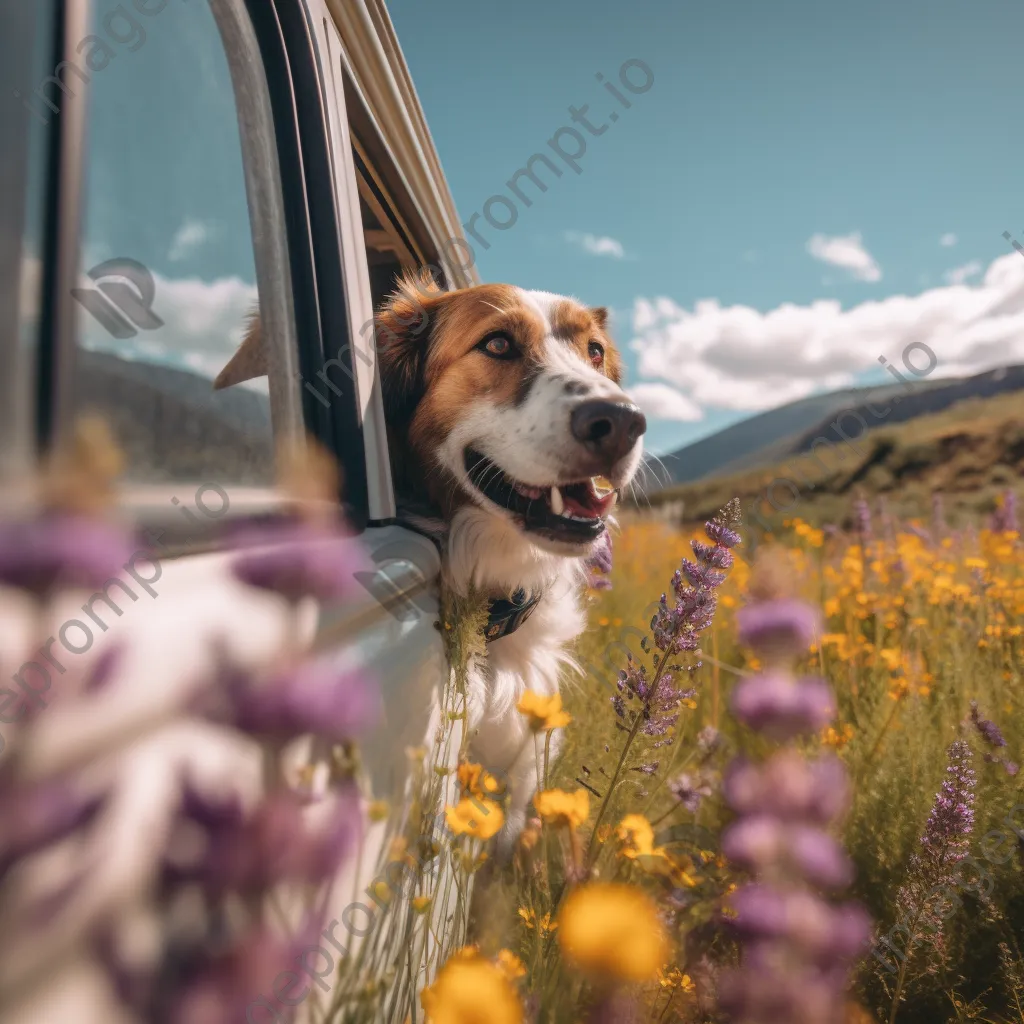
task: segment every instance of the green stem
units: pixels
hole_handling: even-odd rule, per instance
[[[894,1024],[896,1019],[911,957],[911,953],[916,928],[924,908],[920,908],[916,913],[911,926],[908,930],[908,938],[894,991],[894,995],[888,1020],[888,1024]]]

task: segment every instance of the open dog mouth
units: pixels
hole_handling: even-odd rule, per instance
[[[521,523],[523,529],[560,541],[586,543],[600,536],[605,528],[604,518],[616,503],[616,492],[595,478],[541,487],[523,484],[506,474],[497,464],[473,449],[466,449],[463,460],[470,481],[477,490],[493,503],[511,512]]]

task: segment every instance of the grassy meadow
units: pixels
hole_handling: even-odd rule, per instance
[[[876,938],[890,936],[891,946],[861,957],[853,973],[845,1021],[914,1024],[973,1020],[1024,1024],[1024,842],[1024,777],[1012,762],[1024,756],[1024,546],[1013,530],[891,519],[875,512],[869,524],[862,505],[857,531],[815,526],[793,517],[756,544],[745,525],[714,616],[686,670],[692,692],[680,701],[678,721],[662,736],[626,728],[611,704],[628,651],[641,662],[648,654],[651,617],[674,572],[703,531],[653,516],[628,515],[615,539],[612,589],[591,591],[590,624],[578,651],[585,675],[565,687],[564,706],[532,708],[545,786],[510,872],[479,872],[475,917],[461,976],[457,956],[423,1000],[431,1021],[718,1021],[716,978],[739,957],[729,926],[729,896],[745,878],[719,851],[719,836],[732,816],[720,792],[723,766],[738,752],[763,754],[768,742],[736,724],[729,712],[735,684],[762,666],[736,642],[736,611],[747,601],[752,548],[771,547],[795,594],[822,609],[824,626],[798,668],[829,680],[839,713],[817,736],[800,744],[805,753],[828,748],[844,761],[852,783],[852,803],[837,833],[856,866],[856,878],[848,893],[871,913]],[[939,933],[925,942],[916,931],[911,865],[946,773],[948,747],[957,738],[969,743],[976,777],[973,831],[957,880],[945,889]],[[487,992],[484,980],[472,978],[472,964],[497,965],[504,980],[488,1017],[446,1016],[461,992]],[[563,755],[554,764],[545,756],[544,736],[568,714]],[[654,906],[667,944],[652,948],[644,915]],[[579,892],[606,883],[624,883],[587,903]],[[996,723],[1006,744],[994,747],[989,723]],[[479,844],[469,826],[454,844]],[[645,893],[650,900],[629,906],[630,892]],[[512,991],[525,1014],[502,1001]]]
[[[883,497],[894,513],[907,519],[929,519],[933,494],[943,495],[945,517],[953,526],[970,524],[993,511],[1001,493],[1020,479],[1024,460],[1024,402],[1019,391],[993,397],[964,400],[945,410],[898,424],[876,426],[848,444],[841,442],[791,456],[779,462],[731,475],[719,475],[639,496],[638,501],[643,507],[655,506],[693,523],[712,515],[731,498],[738,495],[745,510],[756,504],[756,515],[773,531],[797,514],[813,525],[828,523],[852,525],[852,500],[864,493]],[[795,493],[784,481],[793,481]],[[774,482],[781,481],[767,497]]]

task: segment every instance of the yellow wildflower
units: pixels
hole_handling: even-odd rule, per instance
[[[565,825],[573,829],[585,823],[590,813],[589,793],[582,788],[570,793],[559,789],[550,789],[537,793],[534,798],[534,804],[543,821],[556,825]]]
[[[625,858],[632,859],[644,856],[661,856],[664,852],[661,848],[655,849],[653,845],[654,835],[652,826],[646,817],[640,814],[627,814],[616,828],[616,835],[620,843],[620,851]]]
[[[530,930],[538,929],[542,938],[559,927],[557,921],[553,922],[550,913],[545,913],[543,917],[538,919],[535,911],[531,908],[520,907],[518,910],[518,915],[524,922],[526,927]]]
[[[504,823],[504,812],[498,804],[491,800],[476,798],[463,798],[454,806],[450,805],[445,808],[445,815],[448,826],[455,835],[467,834],[474,837],[486,840],[491,838],[500,830]]]
[[[658,971],[657,979],[661,987],[668,990],[678,989],[685,993],[694,992],[695,986],[690,976],[681,972],[678,967],[670,967],[666,966]]]
[[[854,735],[854,728],[848,723],[841,725],[839,730],[830,726],[823,730],[821,741],[823,745],[833,747],[838,749],[846,745]]]
[[[514,982],[520,978],[524,977],[527,973],[526,968],[521,959],[508,949],[501,949],[498,953],[495,959],[496,964],[510,982]]]
[[[530,727],[533,731],[549,731],[556,728],[563,728],[571,722],[571,716],[563,710],[561,695],[557,693],[551,696],[544,696],[533,691],[527,690],[522,695],[516,708],[529,719]]]
[[[640,982],[653,979],[667,958],[669,944],[655,903],[637,887],[616,883],[589,883],[576,888],[566,899],[558,916],[558,941],[563,953],[570,962],[587,973],[628,982]]]
[[[501,968],[474,951],[460,951],[451,957],[438,974],[434,984],[420,992],[420,1001],[430,1024],[523,1024],[523,1010],[514,989]]]
[[[369,894],[376,900],[386,905],[390,903],[393,897],[393,894],[387,883],[382,880],[376,880],[368,889]]]
[[[461,762],[457,770],[457,777],[460,785],[467,794],[482,797],[492,796],[503,793],[504,788],[501,782],[494,776],[483,769],[482,765],[475,763]]]
[[[411,904],[414,911],[418,914],[423,914],[428,910],[432,902],[432,897],[426,896],[418,896],[411,899]]]

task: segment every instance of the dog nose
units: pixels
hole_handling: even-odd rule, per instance
[[[610,466],[629,452],[646,430],[647,425],[645,415],[635,405],[596,399],[583,402],[572,411],[570,424],[573,437],[596,454],[606,457]]]

